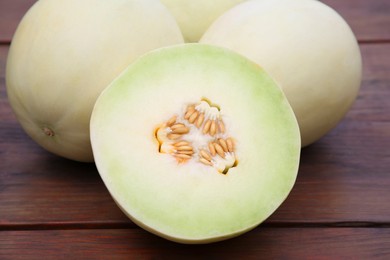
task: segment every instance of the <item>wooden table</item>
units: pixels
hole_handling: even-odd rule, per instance
[[[348,21],[358,38],[363,56],[364,74],[361,91],[352,109],[338,126],[319,142],[303,150],[298,179],[292,193],[279,209],[263,224],[249,233],[230,240],[208,245],[183,245],[167,241],[146,232],[127,219],[114,203],[102,182],[94,165],[74,162],[50,154],[33,142],[22,130],[10,108],[5,89],[5,64],[10,41],[17,24],[34,0],[0,0],[0,184],[0,259],[88,259],[105,258],[110,259],[134,257],[138,258],[207,257],[302,259],[390,259],[390,0],[325,0]]]

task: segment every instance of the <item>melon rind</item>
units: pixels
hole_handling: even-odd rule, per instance
[[[73,160],[87,162],[93,161],[89,132],[89,123],[94,103],[102,90],[132,62],[144,53],[160,47],[183,43],[183,37],[175,20],[163,4],[156,0],[112,0],[108,1],[92,0],[39,0],[31,7],[20,22],[12,40],[7,60],[6,79],[8,99],[19,122],[29,136],[45,149],[53,153]],[[45,134],[45,129],[52,131],[52,135]]]
[[[218,17],[231,8],[247,0],[196,0],[197,1],[189,0],[160,0],[169,10],[175,18],[182,32],[186,42],[198,42],[203,34],[207,29]]]
[[[230,49],[243,55],[262,66],[275,80],[282,88],[294,111],[300,127],[302,147],[308,146],[321,138],[336,127],[350,109],[358,94],[360,88],[362,76],[362,57],[356,37],[347,22],[333,9],[320,1],[310,0],[254,0],[245,2],[230,9],[213,22],[202,37],[200,42]]]
[[[201,44],[188,44],[151,51],[125,70],[101,95],[96,102],[91,119],[91,141],[96,164],[99,172],[110,193],[121,209],[137,224],[155,234],[177,242],[188,243],[206,243],[225,239],[236,236],[257,226],[274,212],[289,194],[295,182],[299,163],[300,139],[298,125],[293,112],[283,93],[275,83],[259,66],[240,55],[224,49]],[[188,104],[199,101],[204,96],[221,107],[226,126],[236,141],[236,153],[239,163],[225,175],[217,172],[214,168],[192,161],[179,165],[171,155],[159,153],[154,131],[158,125]]]

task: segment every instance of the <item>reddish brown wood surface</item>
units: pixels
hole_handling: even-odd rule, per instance
[[[65,230],[21,231],[3,231],[0,240],[0,259],[40,259],[44,255],[46,259],[161,259],[257,259],[346,259],[350,257],[354,259],[367,259],[380,258],[385,259],[390,253],[390,233],[387,229],[373,228],[274,228],[262,228],[250,232],[232,240],[206,245],[189,245],[179,244],[164,240],[139,229],[117,229]],[[15,247],[19,250],[19,254],[15,256]]]
[[[222,255],[252,258],[263,257],[285,259],[321,259],[353,257],[359,259],[375,258],[390,259],[390,72],[390,2],[385,0],[368,1],[356,0],[324,0],[345,17],[359,38],[364,64],[364,73],[361,91],[352,109],[338,126],[319,142],[303,150],[297,183],[290,195],[280,208],[261,226],[241,237],[215,244],[203,246],[184,246],[163,240],[147,233],[128,220],[111,199],[94,165],[74,162],[53,155],[43,150],[26,135],[16,120],[7,100],[5,85],[5,66],[9,43],[15,27],[25,11],[35,1],[29,0],[1,0],[0,5],[0,59],[0,259],[34,258],[39,259],[44,255],[50,258],[69,259],[70,255],[79,258],[112,258],[128,256],[152,257],[167,256],[205,256],[214,257]]]
[[[37,0],[1,0],[0,3],[0,43],[9,43],[19,22],[23,16],[27,11]]]
[[[389,41],[390,37],[390,22],[389,18],[390,8],[390,1],[386,0],[373,0],[369,1],[365,0],[322,0],[322,2],[328,5],[337,11],[341,16],[345,18],[358,38],[360,42],[385,41]]]

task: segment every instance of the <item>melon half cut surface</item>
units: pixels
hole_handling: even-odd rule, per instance
[[[208,243],[233,237],[253,229],[273,213],[285,199],[293,187],[299,166],[300,138],[298,124],[291,108],[280,88],[259,66],[240,55],[222,48],[201,44],[187,44],[155,50],[145,55],[125,70],[100,96],[95,105],[91,120],[91,141],[96,164],[99,172],[112,197],[127,216],[138,225],[155,234],[170,240],[183,243]]]

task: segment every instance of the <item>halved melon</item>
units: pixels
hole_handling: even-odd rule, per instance
[[[185,243],[204,243],[226,239],[243,233],[257,226],[274,212],[289,194],[295,181],[299,164],[300,140],[298,125],[293,112],[283,93],[271,78],[258,66],[242,56],[222,48],[199,44],[188,44],[152,51],[141,58],[126,70],[101,94],[96,103],[91,118],[91,141],[96,164],[102,178],[112,196],[122,210],[136,223],[147,230],[170,240]]]

